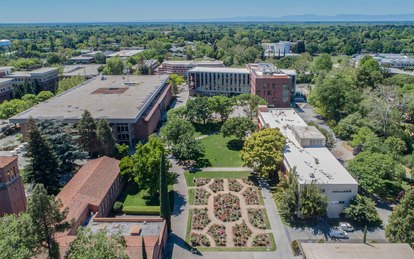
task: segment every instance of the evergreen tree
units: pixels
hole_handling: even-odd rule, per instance
[[[78,129],[80,137],[80,141],[81,145],[85,151],[89,152],[88,153],[91,157],[95,157],[96,156],[98,140],[97,139],[97,135],[96,131],[97,129],[95,121],[92,117],[91,113],[87,110],[86,109],[82,115],[82,116],[78,125]]]
[[[169,197],[168,188],[167,178],[165,157],[164,153],[161,153],[161,157],[160,176],[160,216],[166,221],[168,232],[171,232],[171,213]]]
[[[32,220],[34,230],[43,248],[47,251],[49,259],[56,259],[60,258],[59,251],[59,246],[54,237],[56,233],[65,231],[70,228],[70,223],[66,221],[66,218],[68,211],[67,209],[62,210],[62,204],[60,200],[56,201],[54,196],[48,196],[46,190],[40,183],[34,187],[32,195],[29,200],[28,205],[28,213]]]
[[[97,138],[99,145],[99,155],[102,156],[113,156],[114,154],[116,141],[112,133],[112,129],[111,128],[106,120],[99,120],[97,123]]]
[[[45,139],[41,134],[34,121],[31,117],[27,122],[28,142],[27,151],[25,155],[28,159],[28,164],[25,168],[25,173],[24,177],[26,182],[33,183],[37,184],[40,183],[44,185],[49,194],[54,194],[58,192],[59,188],[59,175],[58,162],[55,155],[52,150],[49,143]]]
[[[326,214],[328,201],[327,196],[322,194],[319,188],[316,184],[312,182],[311,184],[304,185],[301,190],[299,197],[300,206],[300,210],[303,218],[310,218],[315,219],[318,217],[325,216]]]
[[[68,127],[63,124],[62,121],[54,120],[43,120],[37,123],[43,137],[49,142],[54,153],[58,161],[59,169],[59,173],[62,177],[62,175],[69,174],[73,173],[75,162],[74,164],[75,160],[87,158],[87,153],[77,146],[76,140],[79,136],[69,133]]]

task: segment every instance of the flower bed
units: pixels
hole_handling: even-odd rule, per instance
[[[258,189],[255,187],[250,187],[246,189],[242,194],[245,199],[245,203],[248,205],[259,205],[259,196]]]
[[[228,179],[229,189],[229,190],[233,192],[237,192],[242,191],[240,190],[244,187],[235,179]]]
[[[213,183],[209,185],[210,189],[215,193],[220,192],[218,191],[223,191],[224,189],[224,180],[222,179],[214,179]]]
[[[194,181],[196,186],[198,187],[203,186],[207,184],[212,180],[208,178],[195,178]]]
[[[255,237],[254,238],[252,244],[253,246],[262,247],[269,247],[271,246],[271,242],[268,234],[260,234]]]
[[[255,183],[247,178],[242,178],[242,181],[246,184],[250,186],[255,186]]]
[[[244,221],[240,224],[235,224],[237,225],[233,226],[233,237],[234,245],[237,246],[245,246],[247,245],[247,241],[250,237],[252,233],[252,232],[248,227]]]
[[[214,239],[216,246],[226,246],[226,233],[225,226],[223,225],[213,224],[208,231],[208,234]]]
[[[191,233],[190,236],[190,241],[192,246],[203,246],[208,247],[210,246],[210,242],[208,238],[204,235],[203,234]]]
[[[248,209],[248,214],[249,222],[255,227],[259,229],[266,229],[265,219],[264,216],[264,212],[261,210],[263,209]]]
[[[195,192],[195,205],[206,205],[208,204],[208,200],[210,196],[210,194],[209,192],[202,188],[197,188]]]
[[[239,198],[231,194],[222,194],[214,197],[214,211],[216,218],[224,222],[237,221],[241,216],[241,211]]]
[[[208,209],[206,208],[202,208],[204,209],[194,209],[192,217],[192,229],[197,230],[203,230],[210,222],[210,220],[208,216]]]

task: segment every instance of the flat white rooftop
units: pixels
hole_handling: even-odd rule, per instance
[[[11,123],[23,123],[32,116],[35,119],[58,119],[68,123],[77,122],[81,117],[82,113],[86,110],[90,111],[93,117],[97,119],[105,119],[112,123],[135,123],[147,109],[151,102],[162,89],[168,78],[168,75],[151,76],[129,76],[129,79],[124,80],[122,76],[106,76],[105,81],[98,77],[93,78],[65,92],[35,106],[9,119]]]
[[[303,243],[301,244],[304,254],[303,258],[310,259],[350,259],[348,258],[357,259],[387,259],[391,258],[400,259],[414,259],[414,252],[408,244],[394,243],[385,243],[381,244],[377,243],[368,244],[358,243]]]
[[[246,68],[239,68],[221,67],[199,67],[199,66],[189,70],[189,72],[196,72],[215,73],[226,73],[249,74],[249,70]]]
[[[300,117],[294,109],[290,108],[276,108],[274,109],[268,109],[268,111],[259,113],[261,119],[265,127],[278,128],[286,138],[287,143],[284,149],[284,159],[290,168],[296,167],[296,171],[298,182],[301,184],[307,184],[315,181],[320,184],[357,184],[357,182],[332,154],[326,147],[302,147],[296,139],[293,130],[294,127],[304,127],[308,126],[304,120]]]
[[[215,64],[224,66],[223,62],[219,60],[167,60],[169,61],[164,61],[163,64],[168,64],[175,65],[173,64],[186,65],[193,65],[191,64],[200,65],[204,65],[202,64],[210,65]]]
[[[97,64],[82,64],[78,65],[65,65],[63,71],[62,75],[65,76],[95,76],[99,74],[98,69],[98,68],[103,65]]]
[[[123,57],[129,57],[134,56],[144,51],[144,49],[137,49],[135,50],[123,50],[113,53],[108,56],[112,57],[116,56]]]

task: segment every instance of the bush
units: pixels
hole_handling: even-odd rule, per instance
[[[123,208],[123,203],[118,201],[116,201],[113,207],[113,210],[117,213],[121,212]]]
[[[123,211],[125,214],[136,215],[159,215],[160,211],[160,207],[158,206],[124,206]]]
[[[291,248],[294,255],[294,256],[298,256],[302,255],[302,253],[301,249],[297,240],[293,240],[291,243]]]

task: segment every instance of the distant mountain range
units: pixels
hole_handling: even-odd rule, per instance
[[[395,22],[405,22],[409,21],[410,22],[414,21],[414,12],[409,14],[387,15],[370,15],[348,14],[341,14],[329,16],[323,15],[310,14],[298,15],[291,15],[276,17],[257,16],[235,17],[228,18],[194,19],[182,19],[158,20],[146,21],[149,22]]]

